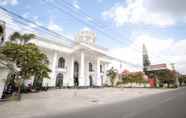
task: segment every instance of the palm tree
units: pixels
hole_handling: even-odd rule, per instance
[[[14,32],[10,37],[10,41],[12,41],[19,44],[19,45],[23,45],[27,44],[30,40],[34,38],[36,36],[33,34],[23,34],[23,35],[18,32]],[[21,98],[21,85],[24,80],[23,78],[21,79],[17,79],[19,80],[18,83],[18,100],[22,99]]]
[[[14,32],[9,38],[9,40],[18,44],[19,45],[24,45],[30,40],[36,36],[33,34],[23,34],[23,35],[18,32]],[[16,75],[17,78],[19,73],[19,68],[17,67],[15,63],[10,60],[9,61],[5,55],[1,53],[1,49],[0,51],[0,64],[4,66],[8,67],[8,68],[10,72],[10,74],[13,73]],[[18,96],[18,100],[22,99],[21,98],[21,93],[20,95],[21,89],[22,79],[16,78],[15,78],[17,82],[18,90],[17,92]],[[0,36],[2,36],[3,32],[0,27]]]
[[[28,43],[31,39],[35,38],[35,35],[33,34],[23,34],[22,36],[23,44],[24,44]]]
[[[35,35],[33,34],[23,34],[23,35],[18,32],[14,32],[10,37],[10,41],[13,41],[18,43],[18,42],[22,45],[24,45],[29,42],[29,41],[35,37]]]
[[[21,34],[18,32],[14,32],[10,37],[10,41],[16,42],[21,40]]]

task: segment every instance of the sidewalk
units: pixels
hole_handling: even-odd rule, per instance
[[[98,105],[102,105],[117,102],[127,100],[143,96],[149,95],[156,94],[173,90],[174,89],[160,89],[130,88],[103,88],[99,89],[62,89],[50,90],[46,92],[35,93],[29,94],[24,94],[21,101],[17,101],[7,102],[0,104],[0,117],[5,118],[27,118],[35,116],[39,116],[49,114],[53,114],[65,112],[71,112],[75,110],[78,110],[85,109],[88,107],[93,107]]]

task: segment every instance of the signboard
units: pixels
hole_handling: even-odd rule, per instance
[[[156,65],[151,65],[147,67],[147,71],[149,71],[162,70],[167,69],[167,65],[165,64],[158,64]]]

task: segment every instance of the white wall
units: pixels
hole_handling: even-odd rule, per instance
[[[7,76],[9,72],[7,68],[4,68],[0,67],[0,97],[1,99],[4,88],[5,82],[7,78]]]
[[[63,73],[63,86],[74,86],[74,81],[73,74],[75,74],[71,71],[75,70],[71,68],[73,67],[75,61],[77,61],[79,64],[79,85],[82,86],[88,86],[90,85],[89,76],[91,74],[93,78],[93,85],[100,86],[102,85],[102,82],[100,77],[98,80],[97,75],[97,60],[99,56],[90,56],[90,54],[86,53],[84,53],[85,57],[84,62],[85,60],[84,67],[84,79],[80,78],[81,62],[80,52],[72,53],[72,54],[54,50],[41,48],[41,49],[47,56],[49,60],[49,67],[52,71],[50,74],[50,79],[44,79],[43,82],[43,86],[55,87],[56,83],[56,77],[58,73]],[[106,75],[107,67],[108,63],[104,63],[104,61],[100,61],[100,64],[102,64],[104,73],[101,73],[101,76],[103,76],[103,84],[106,83],[107,79]],[[61,56],[62,57],[65,59],[65,69],[59,69],[58,66],[58,60]],[[89,73],[89,63],[90,61],[93,65],[93,68],[94,72]],[[72,61],[73,58],[73,63]]]
[[[63,86],[67,86],[72,85],[71,81],[68,81],[72,78],[70,77],[71,61],[71,56],[72,55],[61,52],[54,51],[48,50],[49,51],[44,50],[43,51],[48,57],[50,63],[49,64],[49,68],[53,71],[50,74],[50,79],[45,79],[44,81],[44,85],[47,85],[47,83],[49,87],[55,87],[56,83],[56,80],[57,74],[62,73],[63,75]],[[63,69],[58,68],[58,61],[60,57],[63,57],[65,60],[65,68]],[[54,59],[56,54],[54,53],[57,53],[57,55],[56,59]],[[55,67],[55,69],[52,68]]]

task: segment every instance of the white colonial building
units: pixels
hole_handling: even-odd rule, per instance
[[[71,87],[78,86],[76,87],[102,86],[105,84],[109,83],[109,81],[106,75],[106,71],[109,69],[109,65],[114,58],[110,57],[112,56],[107,55],[107,49],[99,47],[95,44],[96,40],[96,35],[94,32],[88,31],[82,31],[78,33],[77,33],[75,37],[75,41],[70,45],[65,45],[65,43],[55,43],[54,41],[46,40],[32,40],[32,42],[37,44],[44,53],[48,56],[49,60],[49,66],[52,71],[50,74],[50,79],[44,79],[43,82],[43,86],[56,87],[54,86],[67,87]]]

